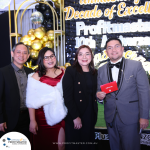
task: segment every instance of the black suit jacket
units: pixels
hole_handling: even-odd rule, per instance
[[[2,123],[6,122],[8,131],[9,130],[13,130],[15,127],[18,121],[20,108],[20,98],[19,89],[16,76],[13,68],[10,63],[10,65],[7,66],[3,68],[0,68],[0,123]],[[24,67],[25,71],[27,75],[32,72],[33,72],[33,70],[26,67]]]
[[[63,78],[63,93],[65,104],[68,109],[68,113],[66,118],[65,121],[71,125],[73,125],[73,120],[77,118],[77,117],[81,117],[83,115],[86,108],[88,104],[88,96],[86,84],[86,81],[83,73],[81,73],[77,72],[76,68],[70,67],[68,67],[65,72],[65,74]],[[90,107],[93,107],[95,114],[95,124],[97,120],[97,112],[98,110],[96,98],[97,84],[97,74],[93,75],[92,74],[93,90],[93,96],[92,98],[93,102],[93,106]]]

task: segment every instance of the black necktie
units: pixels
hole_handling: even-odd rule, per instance
[[[120,68],[120,66],[121,62],[117,62],[119,63],[113,64],[109,63],[109,68],[113,68],[114,66],[118,68]]]

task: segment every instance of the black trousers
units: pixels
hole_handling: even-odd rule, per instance
[[[0,131],[0,137],[9,132],[19,132],[23,134],[29,139],[30,138],[29,125],[30,121],[29,117],[29,113],[28,110],[23,110],[25,111],[20,111],[19,118],[16,126],[13,130],[5,129],[5,132]],[[7,123],[6,124],[7,126]]]

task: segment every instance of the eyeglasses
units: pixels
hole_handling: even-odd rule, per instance
[[[47,61],[50,59],[54,59],[55,57],[54,53],[53,55],[49,56],[44,56],[44,60]]]
[[[106,50],[113,50],[115,48],[117,50],[122,46],[118,44],[117,43],[114,47],[110,46],[107,47]]]

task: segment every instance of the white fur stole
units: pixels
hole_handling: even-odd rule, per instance
[[[28,75],[27,87],[26,96],[26,104],[28,108],[32,108],[37,109],[43,106],[46,120],[48,124],[52,126],[58,123],[64,119],[67,114],[67,109],[65,105],[64,104],[63,94],[62,87],[62,77],[61,80],[57,84],[55,87],[53,87],[45,83],[43,83],[33,78],[32,75],[35,73],[32,73]]]

